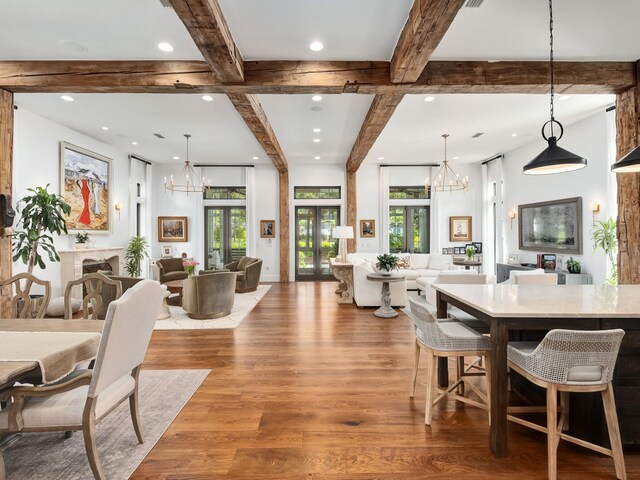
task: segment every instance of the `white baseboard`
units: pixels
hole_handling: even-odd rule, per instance
[[[263,282],[280,282],[280,277],[277,275],[261,275],[260,277],[260,281]]]

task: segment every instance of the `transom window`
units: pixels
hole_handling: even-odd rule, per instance
[[[338,186],[334,187],[322,187],[296,186],[294,189],[294,199],[341,199],[341,187]]]
[[[203,199],[226,200],[246,200],[246,186],[239,186],[237,187],[207,187],[203,194]]]
[[[404,199],[408,200],[419,199],[430,199],[430,189],[428,194],[423,186],[389,186],[389,199]]]

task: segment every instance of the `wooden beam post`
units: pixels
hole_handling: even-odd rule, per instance
[[[618,284],[640,284],[640,173],[622,173],[617,175],[617,192],[618,212],[617,227],[618,249]],[[640,87],[638,85],[617,96],[616,109],[616,125],[617,129],[616,140],[617,159],[621,158],[640,144]],[[640,60],[637,66],[640,75]]]
[[[283,283],[289,283],[290,263],[289,259],[290,255],[289,217],[289,178],[287,170],[279,173],[279,194],[280,246],[280,281]]]
[[[12,179],[13,145],[14,111],[13,94],[4,90],[0,90],[0,193],[7,194],[12,194]],[[12,276],[12,244],[11,237],[0,238],[0,280],[4,280]],[[8,289],[10,287],[4,287],[0,292],[0,317],[5,318],[9,316],[10,312],[10,301],[11,295]]]
[[[354,230],[354,238],[347,241],[347,249],[348,253],[353,253],[357,251],[357,240],[359,231],[357,223],[357,195],[356,172],[346,171],[346,178],[347,200],[347,216],[346,225],[353,226]]]

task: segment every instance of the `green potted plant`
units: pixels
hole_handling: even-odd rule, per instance
[[[384,275],[390,275],[392,270],[397,269],[398,262],[398,258],[396,256],[388,254],[383,254],[376,257],[378,261],[376,264],[376,268]]]
[[[465,252],[467,259],[467,261],[472,261],[474,256],[476,252],[476,248],[472,246],[468,246],[467,248],[466,246]]]
[[[85,232],[78,232],[75,236],[75,248],[78,249],[84,249],[88,248],[89,237],[89,233]]]
[[[148,243],[145,237],[137,235],[130,238],[125,253],[125,269],[128,275],[132,277],[140,276],[141,272],[141,265],[144,258],[148,258],[147,247],[148,249]]]
[[[68,234],[65,216],[70,214],[71,208],[60,195],[48,192],[49,183],[43,188],[28,189],[31,194],[24,197],[18,203],[18,210],[21,214],[20,221],[22,230],[14,236],[13,254],[13,261],[22,260],[27,266],[27,272],[31,274],[36,263],[41,269],[47,268],[40,253],[40,249],[47,253],[50,261],[61,261],[53,243],[53,235]]]
[[[618,245],[616,231],[616,222],[611,216],[609,219],[602,221],[598,221],[594,226],[591,233],[591,237],[594,249],[594,253],[598,250],[603,250],[612,265],[609,276],[606,280],[606,283],[611,284],[617,284],[617,269],[616,258]]]
[[[567,272],[575,274],[579,274],[581,271],[581,263],[573,258],[574,257],[570,257],[567,261],[566,264]]]

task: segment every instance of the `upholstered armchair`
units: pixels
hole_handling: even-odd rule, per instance
[[[236,292],[241,293],[255,291],[259,283],[260,279],[262,264],[262,259],[243,256],[238,260],[225,265],[225,268],[233,272],[237,272],[236,287]]]
[[[188,273],[184,270],[182,258],[170,258],[166,259],[157,260],[156,264],[159,270],[159,279],[160,283],[164,283],[168,281],[177,280],[182,280],[188,278]]]
[[[190,277],[184,280],[183,289],[182,308],[187,312],[189,317],[195,319],[209,319],[216,318],[228,315],[231,311],[233,307],[236,283],[236,273],[225,271],[209,271],[203,274]]]

